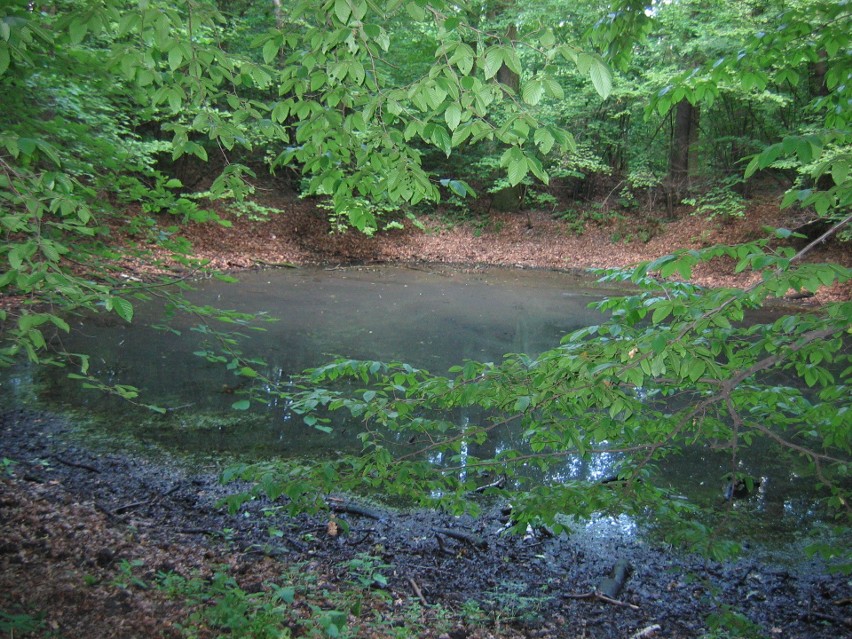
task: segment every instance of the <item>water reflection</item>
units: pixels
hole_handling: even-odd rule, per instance
[[[309,268],[244,274],[236,286],[213,280],[201,282],[189,298],[197,304],[214,304],[244,312],[262,312],[279,320],[238,345],[246,357],[263,359],[263,375],[270,380],[266,409],[241,414],[230,409],[242,380],[222,365],[198,355],[220,350],[214,336],[198,328],[194,319],[176,315],[162,331],[146,325],[161,321],[162,305],[139,305],[133,326],[108,318],[77,322],[64,345],[69,351],[91,353],[91,373],[106,383],[132,384],[142,389],[145,401],[174,409],[160,417],[67,381],[64,371],[45,367],[4,373],[1,388],[6,400],[66,406],[97,416],[106,430],[132,432],[135,437],[192,452],[235,453],[250,456],[320,456],[358,450],[360,425],[341,417],[329,435],[317,432],[291,413],[289,403],[274,390],[277,384],[287,385],[292,375],[340,355],[357,359],[401,360],[440,373],[463,360],[497,361],[507,352],[534,354],[557,345],[563,334],[602,320],[588,305],[603,295],[586,280],[562,273],[492,269],[466,273],[450,269],[432,271],[398,268],[321,270]],[[797,477],[789,465],[758,455],[748,457],[755,466],[736,469],[761,479],[757,493],[733,506],[791,527],[812,516],[810,479]],[[666,459],[658,468],[663,482],[693,500],[723,507],[722,476],[730,470],[730,457],[707,449],[692,449]],[[620,455],[605,453],[585,458],[569,457],[542,473],[531,466],[530,474],[553,484],[581,480],[601,481],[617,472]],[[465,440],[453,461],[436,452],[433,463],[457,467],[461,481],[473,476],[470,460],[495,456],[517,445],[518,432],[508,427],[484,445]],[[628,517],[594,520],[588,524],[630,532],[637,524]],[[446,416],[456,423],[475,426],[482,417],[469,410]]]

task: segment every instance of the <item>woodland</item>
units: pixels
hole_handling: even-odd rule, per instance
[[[219,364],[235,379],[231,413],[244,416],[275,397],[318,434],[331,430],[335,413],[361,426],[361,453],[307,462],[273,458],[233,465],[197,480],[133,454],[98,456],[73,444],[74,458],[55,449],[66,431],[61,418],[31,406],[2,408],[2,584],[0,627],[9,636],[120,636],[747,637],[832,637],[849,629],[851,404],[850,357],[852,201],[852,7],[847,0],[629,0],[444,2],[440,0],[4,0],[0,19],[0,368],[61,367],[72,384],[165,415],[138,387],[97,376],[88,353],[64,350],[74,318],[108,317],[132,325],[137,307],[155,298],[194,319],[217,346],[197,354],[200,365]],[[569,334],[538,356],[512,352],[497,362],[461,361],[447,371],[425,371],[402,361],[338,359],[280,381],[262,359],[244,356],[233,334],[262,323],[263,316],[192,304],[183,291],[205,276],[238,282],[241,270],[371,262],[583,268],[632,292],[594,303],[607,319]],[[715,511],[681,500],[656,479],[669,456],[696,444],[729,454],[728,494],[753,492],[760,481],[743,469],[753,446],[769,446],[782,464],[815,487],[814,509],[828,522],[803,542],[802,554],[820,563],[797,592],[792,574],[752,566],[721,569],[746,549],[725,531],[735,509]],[[647,572],[665,573],[667,561],[701,579],[673,578],[669,606],[625,585],[637,567],[593,566],[612,581],[562,595],[558,606],[525,590],[478,600],[470,593],[491,583],[473,569],[467,586],[455,585],[459,562],[478,555],[485,572],[546,573],[525,567],[569,537],[573,522],[603,514],[651,519],[664,555],[643,555]],[[342,555],[310,546],[319,537],[358,539],[356,528],[335,512],[362,518],[403,546],[436,531],[459,597],[439,596],[441,578],[424,593],[417,560],[380,544]],[[532,482],[523,469],[618,452],[619,470],[605,481]],[[248,562],[266,531],[245,528],[262,504],[273,504],[311,535],[270,528],[304,563],[266,552]],[[348,501],[364,490],[449,519],[393,519]],[[491,516],[496,508],[514,538],[489,541],[452,526]],[[461,452],[507,427],[517,431],[516,446],[476,459]],[[148,535],[122,518],[145,506],[170,525]],[[167,499],[199,500],[217,498],[201,515],[166,508]],[[426,460],[437,451],[477,472],[446,472]],[[158,497],[119,488],[123,476],[157,487]],[[767,307],[784,309],[771,322],[743,322],[750,312]],[[478,423],[456,424],[453,411],[476,407]],[[80,530],[98,540],[85,555]],[[19,589],[27,569],[39,580]]]

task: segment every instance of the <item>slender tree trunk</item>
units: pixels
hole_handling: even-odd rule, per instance
[[[520,76],[511,70],[504,64],[502,64],[496,75],[497,80],[503,85],[509,88],[516,93],[520,88]],[[511,24],[507,27],[506,34],[506,38],[509,42],[513,42],[517,36],[517,28],[515,24]]]
[[[819,60],[810,65],[810,77],[812,85],[812,92],[820,96],[827,96],[830,92],[826,84],[825,79],[827,71],[827,64],[826,62],[827,54],[825,50],[818,52]]]
[[[523,184],[518,184],[512,187],[505,188],[494,194],[491,205],[497,210],[506,211],[518,211],[522,209],[527,186]],[[520,76],[503,64],[496,74],[496,79],[512,93],[517,94],[520,88]],[[517,28],[515,24],[509,24],[506,33],[506,38],[510,41],[514,41],[517,36]]]
[[[281,0],[272,0],[274,17],[275,17],[276,28],[280,30],[283,28],[283,16],[282,9]]]
[[[668,195],[667,199],[670,216],[673,208],[689,189],[692,175],[695,171],[697,162],[696,153],[696,143],[698,139],[699,109],[684,98],[675,108],[669,159],[668,184]]]

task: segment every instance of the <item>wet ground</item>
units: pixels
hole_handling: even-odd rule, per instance
[[[817,562],[803,562],[795,566],[767,565],[750,556],[731,563],[719,563],[654,545],[607,525],[579,535],[550,537],[539,534],[525,537],[503,535],[499,503],[478,519],[457,518],[434,512],[378,510],[372,504],[358,514],[352,503],[341,502],[331,527],[329,514],[291,518],[279,512],[269,515],[271,504],[253,500],[238,515],[229,515],[217,502],[234,488],[220,486],[215,464],[187,464],[154,449],[147,455],[83,443],[67,420],[18,408],[0,412],[0,457],[16,462],[6,469],[0,508],[0,567],[5,576],[16,580],[15,593],[0,594],[0,610],[26,602],[29,546],[48,536],[44,522],[31,533],[37,538],[27,542],[14,527],[21,518],[16,510],[33,500],[15,494],[35,486],[44,499],[87,505],[99,512],[104,527],[125,532],[168,554],[202,549],[209,560],[240,561],[244,573],[273,561],[284,565],[307,561],[324,566],[331,581],[344,562],[367,553],[389,567],[382,569],[394,601],[416,600],[455,611],[448,637],[589,637],[593,638],[743,636],[813,639],[845,637],[852,629],[852,590],[848,577],[827,574]],[[133,554],[129,545],[103,546],[93,537],[79,551],[80,584],[87,569],[114,567]],[[617,565],[630,564],[623,586],[609,600],[596,594]],[[170,636],[161,629],[113,636]],[[716,622],[726,618],[731,633],[713,632]],[[487,621],[464,618],[463,611],[482,611]],[[63,522],[73,537],[74,522]],[[127,608],[116,607],[113,614],[127,614]],[[112,607],[104,606],[99,614],[108,616]],[[420,636],[435,636],[425,626]],[[4,577],[0,593],[11,585]]]

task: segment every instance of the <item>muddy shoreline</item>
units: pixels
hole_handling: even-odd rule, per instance
[[[4,589],[27,565],[26,531],[16,530],[15,500],[45,500],[53,505],[81,504],[97,514],[104,527],[129,536],[128,544],[99,543],[94,536],[76,559],[81,573],[96,567],[108,572],[134,557],[133,543],[155,548],[167,558],[149,570],[189,566],[177,558],[187,548],[200,555],[194,562],[228,561],[246,575],[270,564],[309,562],[323,567],[330,580],[341,575],[339,566],[364,552],[383,560],[388,589],[395,601],[419,600],[459,612],[465,602],[475,601],[491,621],[500,616],[502,631],[497,634],[458,616],[450,636],[626,638],[651,627],[658,637],[702,637],[708,632],[708,616],[726,610],[735,611],[757,626],[764,636],[809,639],[832,639],[850,630],[849,579],[826,573],[816,562],[792,568],[762,564],[748,557],[724,564],[654,546],[609,527],[604,535],[516,536],[502,535],[497,505],[475,520],[425,511],[335,512],[341,533],[329,536],[329,515],[288,517],[281,512],[269,517],[269,503],[253,500],[237,515],[230,515],[216,503],[234,487],[221,487],[215,465],[190,468],[161,451],[147,457],[94,447],[79,439],[72,425],[64,417],[9,406],[0,416],[0,457],[15,461],[2,480],[0,514],[5,541],[0,547]],[[632,568],[615,604],[593,597],[575,597],[596,590],[618,560],[627,560]],[[0,609],[21,608],[27,593],[7,593],[0,598]],[[31,544],[50,536],[49,531],[36,529]],[[153,635],[144,633],[137,636],[171,636],[162,627]],[[463,536],[472,535],[483,543],[473,543]]]

